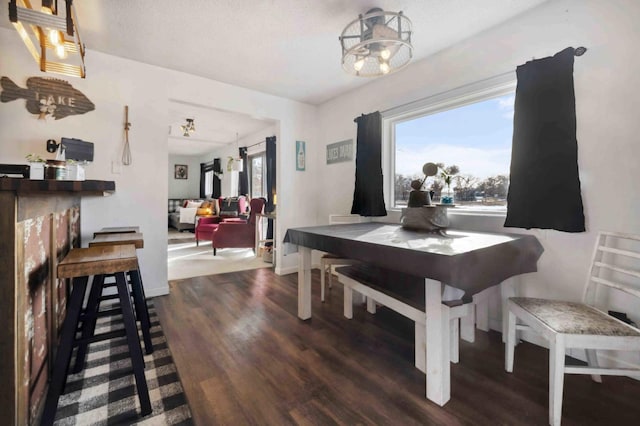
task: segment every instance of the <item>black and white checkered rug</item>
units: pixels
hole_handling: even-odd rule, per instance
[[[191,415],[172,357],[152,303],[149,302],[152,341],[154,346],[153,354],[144,356],[146,378],[153,411],[149,416],[139,417],[139,403],[125,337],[94,343],[90,347],[85,368],[81,373],[68,375],[65,395],[61,396],[58,405],[55,425],[193,425]],[[119,316],[100,318],[96,327],[96,333],[100,333],[115,330],[123,327]]]

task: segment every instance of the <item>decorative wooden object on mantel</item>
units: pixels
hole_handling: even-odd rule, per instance
[[[80,247],[80,201],[83,196],[100,196],[115,192],[115,183],[111,181],[37,181],[15,178],[0,178],[0,276],[0,364],[2,372],[0,376],[0,404],[4,423],[21,425],[38,424],[49,376],[53,363],[59,328],[65,316],[68,280],[58,280],[55,273],[57,265],[72,248]]]

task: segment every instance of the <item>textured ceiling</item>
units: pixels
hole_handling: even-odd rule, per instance
[[[509,19],[548,0],[227,0],[74,0],[81,33],[90,55],[93,50],[187,73],[311,104],[320,104],[345,92],[368,83],[373,80],[346,74],[341,67],[341,50],[338,37],[346,25],[374,6],[395,12],[402,11],[413,23],[414,62]],[[212,145],[233,142],[237,131],[242,137],[274,124],[240,116],[234,120],[226,113],[188,105],[186,99],[171,105],[169,129],[183,124],[185,119],[195,116],[198,136],[180,145],[187,138],[170,136],[170,153],[195,154]],[[2,7],[0,26],[10,28],[7,7]],[[91,78],[92,69],[87,69],[87,79]],[[40,0],[31,0],[35,6]]]
[[[90,0],[75,0],[82,35],[87,48],[240,86],[312,104],[319,104],[344,92],[366,83],[371,80],[346,74],[341,67],[341,52],[338,37],[347,24],[372,7],[379,7],[391,11],[403,11],[413,22],[414,62],[508,19],[547,0],[241,0],[140,0],[136,1]]]

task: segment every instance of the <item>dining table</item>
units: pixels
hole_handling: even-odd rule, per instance
[[[377,222],[289,228],[284,236],[285,254],[298,253],[298,317],[302,320],[311,319],[311,252],[317,250],[423,278],[425,287],[426,397],[441,406],[450,400],[450,365],[448,353],[449,327],[448,309],[442,303],[442,292],[445,285],[464,291],[464,297],[468,298],[490,287],[497,285],[506,285],[510,278],[537,271],[537,262],[544,249],[535,236],[521,234],[477,232],[451,229],[437,233],[406,229],[398,224]],[[503,289],[503,296],[509,292]]]

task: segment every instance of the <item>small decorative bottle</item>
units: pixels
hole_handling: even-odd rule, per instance
[[[297,159],[297,167],[300,171],[305,169],[305,154],[303,150],[303,145],[299,144],[298,148]]]
[[[453,205],[455,201],[454,198],[454,192],[451,188],[450,186],[447,186],[442,189],[441,196],[441,204],[452,205]]]

